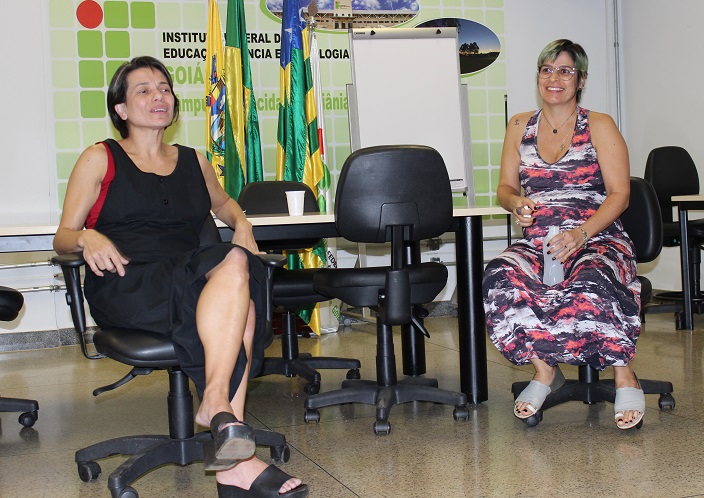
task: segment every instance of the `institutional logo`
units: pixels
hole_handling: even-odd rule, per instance
[[[154,2],[132,1],[106,1],[101,5],[93,0],[83,0],[75,10],[76,19],[81,28],[77,32],[78,76],[80,88],[80,115],[84,118],[106,118],[106,88],[114,73],[120,65],[131,58],[131,50],[130,29],[154,29],[156,25],[155,6]]]

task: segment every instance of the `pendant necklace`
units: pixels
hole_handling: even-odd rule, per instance
[[[555,128],[549,121],[546,115],[542,114],[550,128],[552,128],[552,133],[557,134],[559,129],[568,121],[569,121],[576,111],[578,107],[575,107],[575,108],[568,118],[559,126]]]

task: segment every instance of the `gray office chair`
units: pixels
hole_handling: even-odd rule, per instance
[[[638,263],[646,263],[655,260],[661,252],[663,236],[663,226],[655,190],[646,180],[631,176],[630,185],[630,205],[620,218],[626,231],[634,244]],[[540,410],[534,415],[523,420],[528,427],[538,426],[543,417],[543,411],[549,408],[568,401],[581,401],[590,405],[602,401],[614,402],[615,396],[614,380],[599,380],[599,372],[588,365],[579,365],[578,370],[578,380],[567,380],[563,387],[548,395]],[[662,411],[667,408],[674,409],[675,401],[672,395],[673,387],[669,381],[638,379],[645,394],[659,394],[659,407]],[[641,285],[641,310],[650,301],[653,295],[652,283],[644,276],[638,275]],[[512,384],[514,399],[522,392],[529,382],[523,381]],[[635,427],[640,428],[643,421]]]
[[[432,301],[446,285],[448,269],[440,263],[409,263],[408,249],[421,240],[439,236],[448,230],[452,222],[452,196],[449,178],[442,158],[436,150],[422,146],[377,146],[356,151],[346,160],[339,177],[335,203],[336,226],[340,236],[353,242],[376,243],[391,242],[391,266],[342,269],[321,269],[314,275],[314,287],[319,293],[340,299],[349,305],[370,308],[376,312],[377,337],[376,380],[345,380],[340,390],[309,396],[305,400],[305,421],[319,421],[321,407],[346,403],[364,403],[376,406],[375,434],[390,433],[389,412],[393,405],[414,401],[425,401],[455,405],[453,415],[456,420],[469,418],[466,394],[439,389],[437,380],[418,376],[397,380],[392,326],[411,324],[428,335],[418,314],[418,306]]]
[[[313,287],[313,277],[317,269],[296,269],[272,268],[272,306],[283,308],[282,323],[282,354],[281,358],[265,357],[260,376],[275,374],[285,375],[289,377],[298,376],[305,379],[304,391],[308,394],[317,394],[320,389],[321,376],[317,369],[348,369],[347,379],[359,379],[360,360],[337,357],[315,357],[307,353],[299,353],[298,336],[296,329],[296,314],[302,307],[329,300],[329,298],[315,291]],[[319,213],[317,201],[312,190],[305,183],[289,181],[264,181],[248,183],[239,194],[238,202],[248,215],[281,214],[287,212],[286,191],[304,191],[304,213]],[[319,243],[319,238],[293,242],[286,240],[271,241],[259,244],[260,249],[270,251],[295,250],[312,247]]]
[[[25,427],[32,427],[38,418],[38,402],[34,400],[0,397],[0,412],[22,412],[18,418],[18,422]],[[24,301],[22,294],[16,290],[2,286],[0,286],[0,321],[12,321],[17,317],[23,305]]]
[[[180,368],[173,344],[168,337],[143,330],[131,329],[97,329],[93,336],[93,342],[98,354],[91,354],[88,350],[88,339],[86,333],[86,319],[80,275],[80,268],[86,264],[80,253],[52,257],[52,262],[61,266],[67,288],[66,298],[84,355],[89,359],[98,359],[107,357],[133,367],[123,378],[109,385],[94,390],[94,396],[119,387],[139,375],[147,375],[156,370],[165,370],[169,373],[168,414],[169,435],[138,435],[121,437],[100,442],[77,451],[75,455],[79,476],[85,482],[96,480],[101,474],[101,469],[96,460],[115,455],[129,456],[109,477],[108,486],[114,498],[136,498],[137,492],[130,485],[144,474],[164,464],[186,465],[203,459],[203,445],[212,438],[210,431],[195,433],[194,424],[193,398],[189,386],[189,380]],[[255,429],[255,442],[261,446],[269,446],[272,460],[287,462],[290,456],[290,451],[283,435],[275,432]],[[220,242],[220,237],[212,217],[208,216],[200,236],[200,244],[204,245]],[[262,255],[265,265],[284,265],[283,257]]]

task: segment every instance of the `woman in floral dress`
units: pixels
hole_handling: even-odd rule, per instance
[[[615,421],[620,429],[632,428],[641,421],[645,410],[644,396],[631,366],[640,329],[640,285],[637,279],[634,248],[619,219],[629,202],[630,177],[627,147],[613,120],[607,115],[587,110],[578,105],[587,75],[588,59],[581,46],[568,40],[557,40],[545,47],[538,59],[537,85],[543,104],[540,110],[515,115],[509,122],[503,148],[500,179],[497,194],[501,207],[512,213],[524,236],[487,265],[483,283],[483,296],[489,334],[492,341],[507,359],[516,365],[533,364],[536,373],[529,385],[516,399],[514,414],[520,418],[528,418],[539,410],[548,394],[565,383],[557,364],[589,365],[599,370],[613,365],[616,386]],[[564,282],[551,286],[543,283],[543,241],[550,226],[559,226],[560,233],[549,242],[549,255],[564,264]]]

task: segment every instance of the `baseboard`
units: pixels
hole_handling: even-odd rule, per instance
[[[50,348],[79,344],[78,333],[72,328],[55,330],[9,333],[0,334],[0,352],[30,350]],[[90,328],[86,335],[89,343],[92,343],[92,328]]]

